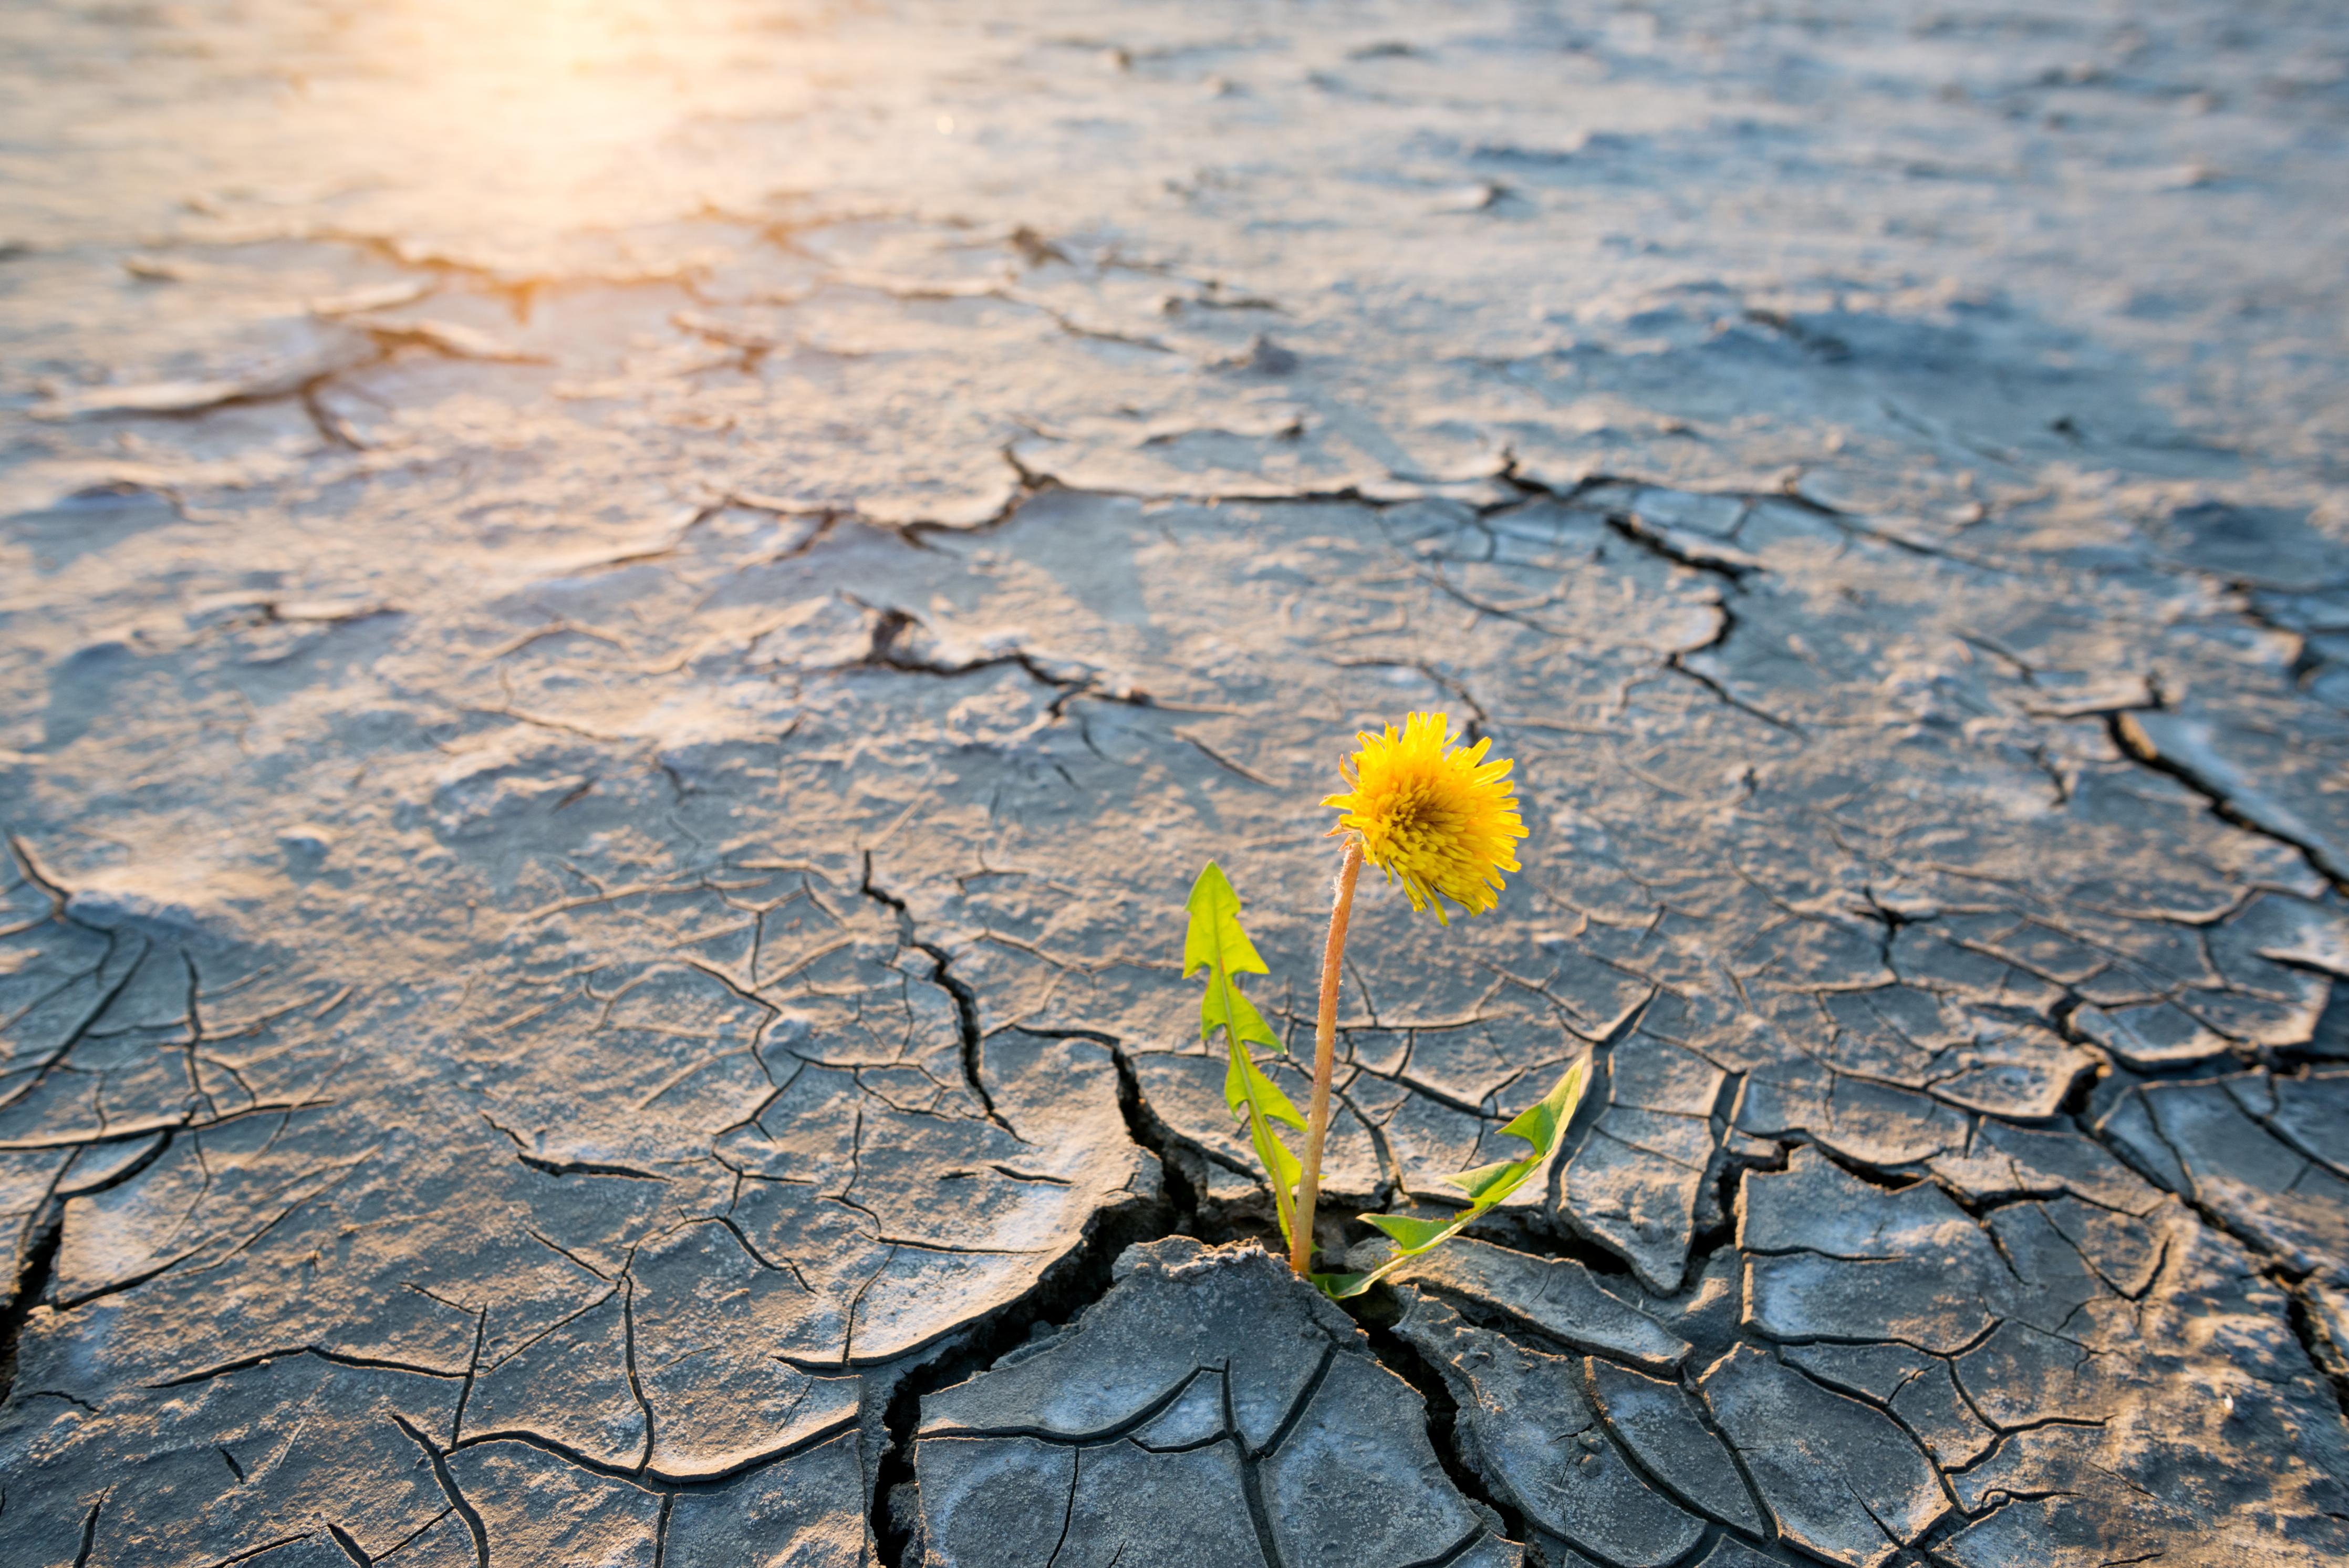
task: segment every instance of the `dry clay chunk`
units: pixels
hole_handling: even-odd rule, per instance
[[[1128,1250],[1110,1293],[1060,1335],[1015,1352],[988,1373],[926,1398],[915,1451],[926,1563],[936,1568],[1020,1568],[1048,1561],[1078,1568],[1350,1566],[1396,1568],[1451,1553],[1481,1568],[1505,1568],[1521,1557],[1452,1486],[1428,1441],[1422,1400],[1372,1357],[1367,1341],[1344,1314],[1253,1245],[1218,1250],[1180,1237]]]
[[[1528,1339],[1470,1324],[1436,1298],[1411,1293],[1411,1303],[1396,1332],[1438,1368],[1461,1408],[1455,1439],[1491,1488],[1542,1532],[1603,1561],[1640,1568],[1657,1568],[1678,1560],[1703,1538],[1706,1521],[1651,1488],[1607,1428],[1585,1386],[1582,1358],[1547,1352]],[[1711,1469],[1704,1455],[1692,1451],[1675,1468],[1690,1473]],[[1714,1475],[1696,1487],[1706,1493],[1721,1489]]]
[[[1831,1392],[1762,1352],[1742,1345],[1707,1373],[1702,1389],[1717,1424],[1737,1449],[1786,1538],[1808,1552],[1850,1568],[1878,1568],[1934,1523],[1951,1506],[1933,1464],[1889,1417],[1864,1404]]]

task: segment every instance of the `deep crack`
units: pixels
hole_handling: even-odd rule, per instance
[[[1378,1361],[1411,1386],[1424,1403],[1428,1438],[1447,1478],[1463,1497],[1499,1523],[1498,1532],[1512,1542],[1530,1544],[1532,1538],[1523,1515],[1510,1503],[1491,1490],[1463,1443],[1457,1402],[1439,1370],[1392,1329],[1402,1314],[1395,1291],[1383,1285],[1340,1303],[1361,1330]]]
[[[879,888],[874,881],[873,851],[864,851],[861,892],[895,912],[901,944],[926,954],[935,965],[932,979],[951,996],[955,1007],[960,1040],[960,1055],[965,1083],[989,1121],[1022,1144],[1028,1142],[999,1111],[983,1077],[984,1043],[976,992],[950,971],[951,956],[943,947],[918,938],[914,919],[905,900]]]
[[[1111,1290],[1113,1263],[1130,1247],[1178,1233],[1175,1209],[1162,1196],[1121,1205],[1090,1220],[1076,1251],[1050,1266],[1024,1295],[967,1329],[944,1352],[935,1353],[906,1371],[892,1387],[881,1422],[884,1445],[875,1468],[868,1522],[882,1568],[905,1568],[919,1529],[920,1507],[915,1461],[921,1399],[987,1370],[1012,1349],[1031,1338],[1067,1327]]]
[[[2229,825],[2291,848],[2336,891],[2349,897],[2349,867],[2338,867],[2326,846],[2287,831],[2272,822],[2263,822],[2246,813],[2222,788],[2181,762],[2164,754],[2127,710],[2104,714],[2109,736],[2119,752],[2140,764],[2172,778],[2208,802],[2212,813]]]
[[[62,1233],[62,1207],[52,1198],[27,1222],[24,1257],[15,1279],[13,1293],[0,1312],[0,1404],[6,1400],[15,1384],[21,1334],[31,1312],[47,1292],[54,1276]]]

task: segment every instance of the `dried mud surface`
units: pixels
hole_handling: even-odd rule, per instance
[[[1192,1565],[2316,1564],[2349,1557],[2349,793],[2348,24],[2323,5],[821,5],[778,0],[87,5],[24,0],[0,24],[0,1203],[11,1254],[0,1327],[0,1565]],[[1175,966],[1182,891],[1214,854],[1247,899],[1276,1025],[1306,1037],[1332,762],[1354,728],[1434,705],[1518,759],[1531,838],[1501,914],[1433,932],[1381,888],[1358,913],[1327,1241],[1361,1243],[1354,1210],[1442,1203],[1444,1173],[1512,1152],[1496,1128],[1578,1054],[1597,1072],[1551,1181],[1349,1319],[1238,1245],[1268,1222]]]

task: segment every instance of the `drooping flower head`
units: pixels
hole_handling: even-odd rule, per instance
[[[1473,915],[1493,907],[1506,871],[1516,871],[1515,841],[1526,836],[1508,778],[1514,764],[1509,759],[1485,762],[1490,738],[1470,746],[1449,745],[1448,715],[1440,711],[1410,713],[1401,732],[1388,724],[1382,735],[1359,732],[1359,749],[1340,768],[1350,793],[1330,796],[1322,803],[1343,814],[1332,833],[1359,836],[1366,860],[1402,885],[1415,909],[1433,909],[1440,921],[1447,920],[1439,895]]]

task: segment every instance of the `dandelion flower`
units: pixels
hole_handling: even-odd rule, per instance
[[[1338,1010],[1353,900],[1365,861],[1403,885],[1415,910],[1432,909],[1448,925],[1446,901],[1473,915],[1495,907],[1506,872],[1516,872],[1516,841],[1527,836],[1510,781],[1511,760],[1485,761],[1491,742],[1452,746],[1447,714],[1414,711],[1399,730],[1358,733],[1359,749],[1340,766],[1349,792],[1324,799],[1341,815],[1330,836],[1342,838],[1321,961],[1309,1109],[1302,1118],[1248,1053],[1251,1039],[1281,1049],[1278,1039],[1232,983],[1233,971],[1264,967],[1238,923],[1239,899],[1214,861],[1200,873],[1190,899],[1182,971],[1208,968],[1210,991],[1202,1002],[1203,1039],[1221,1025],[1228,1055],[1225,1098],[1236,1117],[1244,1117],[1273,1194],[1292,1271],[1339,1300],[1360,1295],[1393,1270],[1450,1238],[1541,1172],[1552,1158],[1588,1075],[1588,1059],[1574,1062],[1549,1094],[1500,1129],[1533,1149],[1523,1158],[1484,1165],[1447,1179],[1471,1199],[1466,1210],[1445,1222],[1384,1213],[1360,1216],[1398,1243],[1391,1259],[1354,1272],[1315,1273],[1324,1237],[1318,1225],[1322,1165],[1332,1114]],[[1274,1120],[1304,1132],[1302,1155],[1290,1152]]]
[[[1514,763],[1506,759],[1485,762],[1490,738],[1470,746],[1449,745],[1448,714],[1413,712],[1399,732],[1390,723],[1382,735],[1359,732],[1360,748],[1340,768],[1350,793],[1330,796],[1322,803],[1342,813],[1333,835],[1350,833],[1360,837],[1364,858],[1402,885],[1415,909],[1433,909],[1440,921],[1447,919],[1439,895],[1473,915],[1493,907],[1506,871],[1516,871],[1515,841],[1527,836],[1508,777]]]

